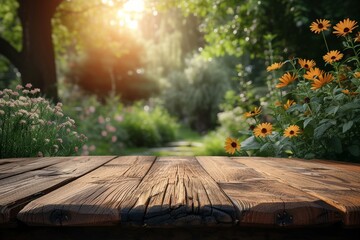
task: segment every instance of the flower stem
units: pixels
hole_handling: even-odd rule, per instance
[[[327,52],[329,52],[329,48],[326,40],[324,32],[322,32],[322,35],[326,46]]]

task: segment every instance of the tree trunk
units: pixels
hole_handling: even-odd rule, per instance
[[[56,68],[55,65],[55,56],[52,38],[52,29],[51,20],[56,8],[62,0],[19,0],[19,8],[18,13],[22,24],[23,32],[23,38],[22,45],[20,70],[23,84],[30,83],[35,87],[40,88],[43,94],[50,98],[54,101],[58,101]]]

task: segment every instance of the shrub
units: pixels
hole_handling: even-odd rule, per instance
[[[147,105],[143,106],[142,104],[138,103],[129,108],[126,109],[126,113],[124,117],[124,120],[121,125],[126,131],[128,133],[128,137],[126,145],[134,147],[141,147],[145,146],[147,147],[160,146],[160,145],[175,139],[178,126],[174,118],[173,118],[163,109],[159,107],[156,107],[152,109]]]
[[[150,107],[140,102],[135,103],[131,106],[124,106],[121,102],[119,97],[109,96],[103,103],[99,102],[95,96],[83,97],[81,99],[68,101],[66,105],[66,111],[80,121],[79,129],[88,135],[88,144],[84,145],[82,154],[86,155],[91,154],[95,155],[110,154],[122,154],[126,147],[147,147],[158,146],[167,142],[175,139],[178,128],[176,120],[169,115],[162,107]]]
[[[311,24],[311,31],[322,34],[324,38],[327,52],[323,57],[325,66],[330,69],[326,71],[316,67],[315,61],[298,58],[294,58],[283,62],[274,63],[266,69],[270,72],[280,69],[288,70],[280,76],[277,86],[275,87],[281,91],[274,92],[279,100],[272,104],[272,121],[260,122],[259,117],[262,112],[262,108],[256,108],[244,114],[251,126],[250,137],[241,143],[242,149],[241,154],[252,154],[262,156],[278,156],[282,157],[289,156],[304,158],[322,158],[355,161],[359,161],[360,153],[360,62],[359,58],[360,50],[360,31],[355,36],[351,36],[352,31],[357,27],[357,22],[346,19],[335,25],[333,33],[342,38],[344,48],[343,53],[337,50],[329,50],[324,33],[330,26],[330,22],[326,20],[318,20]],[[286,69],[287,65],[291,68]]]
[[[31,84],[26,84],[25,88],[19,84],[14,90],[10,89],[5,89],[0,92],[0,158],[20,157],[53,156],[65,156],[75,154],[81,146],[86,138],[83,134],[79,135],[75,130],[75,121],[68,117],[64,116],[61,102],[55,106],[45,99],[41,97],[37,97],[40,91],[38,88],[32,89]]]
[[[218,131],[214,131],[210,132],[206,135],[203,138],[201,147],[197,147],[195,150],[195,154],[197,155],[208,156],[222,156],[226,155],[222,146],[222,141],[223,143],[221,136],[224,136]]]
[[[217,60],[213,60],[209,61],[205,60],[196,54],[195,56],[187,61],[187,66],[183,72],[174,72],[168,76],[168,87],[163,92],[161,97],[166,108],[173,115],[181,119],[192,128],[200,132],[206,131],[210,129],[214,129],[217,124],[217,113],[220,111],[219,106],[222,101],[227,90],[231,89],[231,75],[232,73],[224,63]]]

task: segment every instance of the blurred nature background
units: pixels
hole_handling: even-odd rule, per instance
[[[85,155],[118,154],[195,155],[224,155],[223,143],[226,136],[238,134],[238,130],[248,128],[241,115],[255,106],[266,106],[270,96],[268,84],[269,78],[266,68],[272,61],[283,61],[292,56],[300,56],[320,62],[326,49],[321,38],[310,32],[309,24],[316,19],[331,19],[334,23],[347,17],[359,22],[360,1],[351,0],[314,1],[306,0],[65,0],[0,0],[0,89],[13,87],[19,84],[31,83],[42,91],[48,99],[63,103],[64,113],[75,120],[79,131],[87,136],[88,140],[79,153]],[[335,48],[342,43],[331,37],[327,42]]]

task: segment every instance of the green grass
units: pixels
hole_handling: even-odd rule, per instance
[[[190,127],[181,126],[178,132],[176,141],[180,141],[197,142],[202,142],[202,137],[204,137],[200,135],[200,133],[194,131],[189,128]]]
[[[156,148],[134,148],[136,147],[122,149],[119,155],[138,155],[161,156],[200,156],[198,155],[207,156],[222,156],[226,155],[223,147],[225,138],[218,133],[214,132],[211,132],[203,136],[197,132],[193,131],[189,128],[182,126],[179,130],[176,140],[167,146],[163,146]]]

